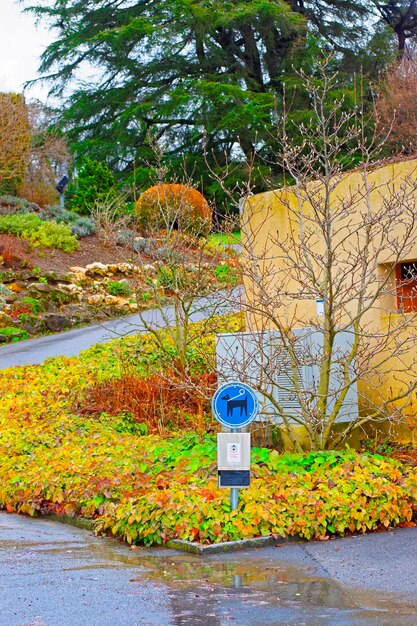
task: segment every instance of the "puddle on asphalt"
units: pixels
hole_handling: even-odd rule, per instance
[[[391,594],[366,594],[344,588],[310,564],[295,567],[293,562],[287,562],[278,558],[262,558],[262,551],[238,553],[205,557],[177,553],[171,550],[139,548],[131,551],[116,542],[111,544],[102,539],[102,543],[85,544],[81,551],[77,548],[73,554],[75,563],[68,563],[67,571],[98,570],[102,568],[126,568],[132,595],[149,582],[160,584],[167,589],[173,615],[173,623],[177,626],[224,626],[232,624],[240,626],[416,626],[416,607],[397,602]],[[56,552],[66,552],[61,548],[57,548]]]

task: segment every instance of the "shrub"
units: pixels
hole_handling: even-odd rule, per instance
[[[26,199],[11,195],[0,195],[0,214],[8,215],[17,213],[21,213],[40,212],[41,210],[40,206],[34,202],[30,202]]]
[[[15,214],[17,215],[0,216],[0,233],[6,233],[21,237],[29,242],[35,247],[46,247],[60,249],[66,252],[71,252],[77,249],[79,246],[77,239],[71,232],[68,226],[54,222],[43,222],[37,215],[31,214]]]
[[[46,222],[39,228],[32,231],[23,231],[22,236],[29,241],[35,247],[46,247],[59,249],[65,252],[72,252],[77,249],[79,246],[76,236],[72,234],[67,225],[62,224],[58,224],[55,222]]]
[[[167,375],[155,374],[145,378],[135,375],[126,375],[119,379],[114,379],[94,385],[87,393],[79,412],[98,415],[104,412],[113,415],[128,412],[136,422],[146,425],[150,432],[163,431],[166,427],[177,428],[189,425],[190,415],[201,417],[202,412],[209,409],[209,401],[203,400],[197,389],[215,389],[216,379],[215,374],[202,374],[193,378],[192,385],[186,388],[178,375],[170,371]]]
[[[88,236],[94,235],[96,231],[96,226],[94,220],[89,217],[80,215],[74,211],[70,211],[57,206],[45,207],[40,214],[41,219],[48,221],[54,221],[58,223],[63,223],[68,225],[74,235],[80,238]]]
[[[16,236],[23,236],[23,232],[25,231],[29,232],[38,229],[42,224],[42,220],[37,216],[33,214],[16,214],[14,215],[0,216],[0,233],[10,234]]]
[[[163,291],[171,292],[175,290],[177,286],[178,280],[180,277],[178,272],[173,271],[171,267],[167,266],[163,266],[157,269],[156,275],[162,288],[165,290]]]
[[[107,288],[110,295],[117,296],[127,296],[131,294],[132,290],[129,285],[126,281],[108,281]]]
[[[125,195],[117,195],[113,189],[106,194],[101,195],[95,202],[90,211],[91,216],[95,223],[98,237],[104,245],[112,247],[119,244],[121,232],[126,234],[127,228],[132,221],[132,217],[129,213]]]
[[[207,231],[211,223],[211,211],[207,202],[200,192],[189,186],[178,184],[159,184],[142,193],[137,202],[135,208],[137,219],[140,227],[146,230],[158,229],[170,227],[175,223],[179,229],[202,234]]]
[[[20,193],[25,199],[42,207],[54,204],[58,199],[59,195],[54,185],[50,182],[39,180],[27,180],[20,192]]]
[[[74,235],[80,238],[91,236],[95,234],[97,229],[95,224],[93,220],[86,216],[80,216],[73,222],[70,225],[71,230]]]
[[[25,244],[17,239],[8,235],[0,235],[0,255],[3,261],[6,266],[11,266],[16,262],[20,262],[25,252]]]

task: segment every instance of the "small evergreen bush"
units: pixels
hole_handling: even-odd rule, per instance
[[[40,206],[34,202],[30,202],[25,199],[10,195],[0,195],[0,215],[6,215],[28,213],[40,213],[42,210]]]
[[[90,218],[86,216],[79,216],[75,221],[70,224],[71,232],[79,238],[95,235],[97,229],[94,221]]]
[[[58,205],[53,207],[46,207],[42,212],[40,216],[43,220],[48,221],[52,220],[58,223],[63,223],[69,226],[73,234],[80,238],[93,235],[96,233],[96,226],[94,220],[86,216],[82,216],[74,211],[70,211],[65,209],[61,209]]]

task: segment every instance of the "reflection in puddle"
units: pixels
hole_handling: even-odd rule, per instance
[[[88,553],[87,563],[74,564],[73,570],[88,570],[104,568],[126,568],[132,592],[147,585],[148,581],[161,584],[168,589],[174,625],[179,626],[224,626],[232,624],[240,626],[416,626],[415,609],[401,604],[396,605],[391,596],[366,595],[361,597],[356,593],[342,587],[332,579],[317,573],[313,565],[297,565],[275,558],[263,558],[259,552],[255,558],[251,552],[213,557],[199,557],[167,550],[140,549],[130,552],[123,546],[113,543],[109,548],[104,544],[84,546],[84,554]]]

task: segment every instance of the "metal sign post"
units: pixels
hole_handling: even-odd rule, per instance
[[[68,176],[64,175],[61,179],[56,186],[56,190],[59,192],[60,196],[60,208],[63,209],[65,208],[64,195],[64,191],[69,181]]]
[[[237,381],[224,384],[218,388],[212,399],[212,410],[215,417],[223,427],[229,428],[231,432],[222,432],[217,434],[218,478],[218,484],[220,488],[230,488],[230,501],[231,511],[238,508],[238,494],[239,488],[247,488],[250,484],[250,434],[241,430],[255,419],[259,411],[259,405],[256,392],[247,384]]]
[[[230,490],[230,505],[231,511],[235,510],[238,508],[239,496],[239,489],[234,487],[233,486]],[[234,428],[230,431],[233,433],[237,433],[238,429]]]

